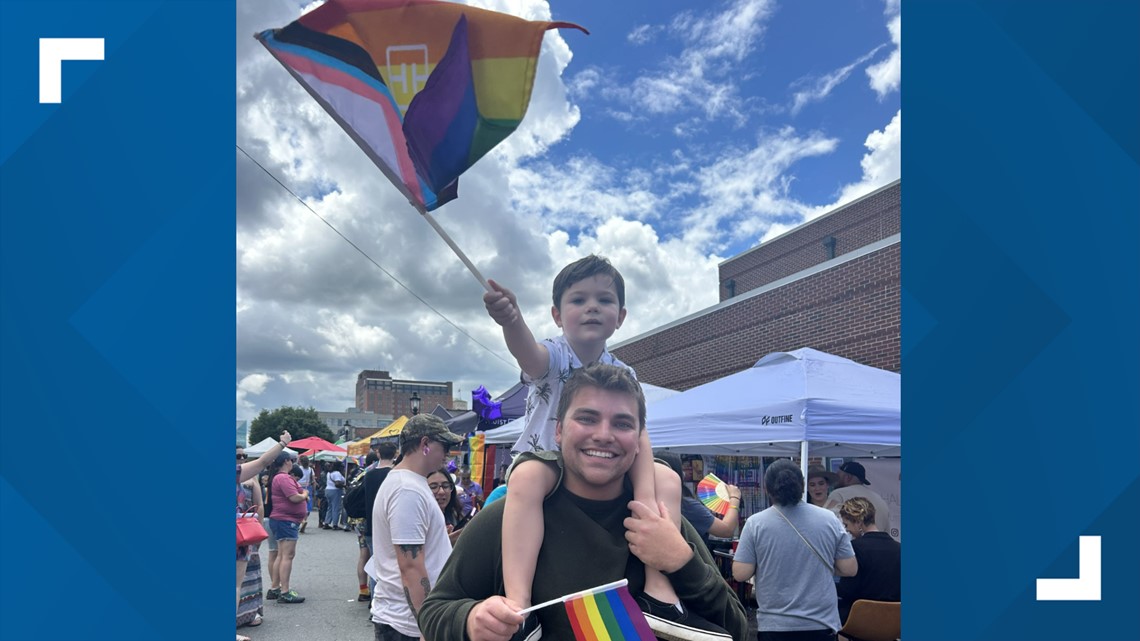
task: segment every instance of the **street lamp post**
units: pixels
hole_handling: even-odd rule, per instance
[[[421,405],[421,399],[417,392],[413,392],[413,393],[410,399],[411,403],[411,410],[413,417],[419,413]]]

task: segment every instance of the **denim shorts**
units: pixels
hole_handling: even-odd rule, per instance
[[[299,523],[274,519],[270,518],[269,522],[274,536],[278,542],[284,541],[295,540],[299,539]]]

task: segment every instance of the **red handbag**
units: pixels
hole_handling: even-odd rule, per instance
[[[257,516],[256,512],[238,513],[237,518],[237,546],[256,545],[268,538],[268,534]]]

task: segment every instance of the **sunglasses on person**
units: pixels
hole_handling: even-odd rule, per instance
[[[244,454],[237,454],[236,456],[236,460],[245,460],[248,458],[246,454],[242,453]]]
[[[452,490],[453,484],[446,482],[443,483],[429,483],[429,489],[434,492],[441,490]]]

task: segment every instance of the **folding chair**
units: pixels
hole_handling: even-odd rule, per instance
[[[862,641],[895,641],[901,637],[901,603],[859,599],[853,603],[846,622],[838,634]]]

